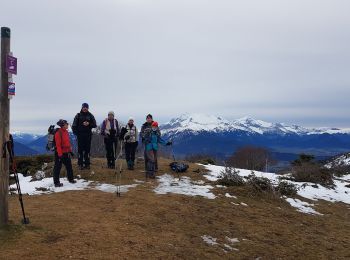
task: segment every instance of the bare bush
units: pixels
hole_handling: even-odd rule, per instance
[[[243,179],[239,174],[239,171],[234,168],[230,167],[225,167],[225,169],[220,173],[219,178],[217,182],[219,185],[230,186],[241,186],[245,184],[244,180]]]
[[[193,154],[195,155],[190,155],[185,158],[185,160],[194,163],[200,163],[205,165],[212,164],[210,165],[215,165],[216,163],[216,161],[212,156],[204,154]]]
[[[298,159],[292,162],[292,176],[295,181],[300,182],[310,182],[323,185],[324,186],[332,187],[334,184],[333,179],[333,175],[331,170],[326,168],[322,165],[314,161],[314,156],[310,155],[301,154]]]
[[[334,184],[332,171],[321,166],[317,164],[316,164],[305,163],[300,166],[293,167],[292,171],[292,175],[295,181],[300,182],[310,182],[320,184],[324,186],[333,186]]]
[[[276,188],[276,189],[279,193],[280,194],[286,196],[295,196],[297,193],[298,189],[296,185],[292,183],[285,181],[281,181]]]
[[[250,146],[244,146],[246,147],[239,148],[226,162],[228,166],[230,166],[238,168],[261,171],[265,170],[269,165],[272,165],[276,163],[276,161],[272,159],[272,157],[270,153],[266,148]]]
[[[247,179],[247,185],[255,192],[262,193],[275,193],[275,189],[272,183],[268,178],[262,177],[258,177],[253,174],[250,174]]]

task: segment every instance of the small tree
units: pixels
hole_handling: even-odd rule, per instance
[[[238,168],[242,168],[251,170],[262,171],[266,169],[268,165],[272,165],[276,163],[272,158],[272,157],[269,151],[265,148],[261,147],[249,146],[244,146],[246,147],[239,148],[227,161],[227,165],[233,167]]]
[[[313,155],[303,154],[304,153],[300,154],[298,159],[297,159],[292,162],[292,166],[301,166],[303,164],[308,163],[312,164],[316,163],[314,161],[315,157]]]

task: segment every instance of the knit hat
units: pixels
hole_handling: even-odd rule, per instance
[[[58,126],[62,127],[66,124],[68,124],[68,122],[66,120],[60,119],[57,123]]]
[[[109,111],[108,114],[108,115],[112,115],[115,116],[115,113],[113,111]]]
[[[89,110],[89,106],[88,103],[83,103],[82,106],[82,108],[88,108]]]
[[[130,120],[134,121],[134,118],[133,117],[129,117],[128,121],[132,121]]]
[[[158,122],[155,121],[152,123],[152,127],[158,127]]]
[[[150,114],[149,113],[146,117],[146,119],[149,118],[153,119],[153,116]]]

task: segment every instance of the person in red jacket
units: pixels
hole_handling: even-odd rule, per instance
[[[68,128],[68,124],[66,120],[60,119],[56,124],[61,127],[56,131],[55,136],[55,147],[56,145],[55,154],[55,161],[53,177],[55,187],[61,187],[64,185],[60,181],[60,173],[63,163],[65,167],[67,172],[67,177],[70,183],[75,183],[76,181],[74,180],[73,173],[72,165],[71,161],[72,151],[69,134],[67,130]]]

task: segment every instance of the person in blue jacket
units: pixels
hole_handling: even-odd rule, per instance
[[[158,125],[158,123],[154,121],[151,126],[152,126],[152,128],[146,130],[144,135],[145,151],[145,158],[147,162],[146,169],[146,178],[150,178],[154,179],[155,177],[156,168],[157,154],[159,148],[159,144],[165,145],[168,146],[173,144],[169,141],[167,142],[161,138],[161,134]]]

